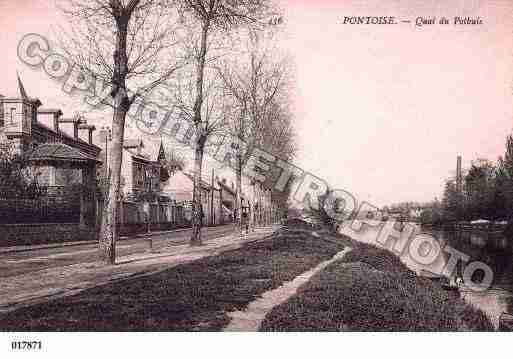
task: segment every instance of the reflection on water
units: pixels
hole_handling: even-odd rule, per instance
[[[498,319],[502,312],[513,312],[513,299],[512,252],[508,245],[507,239],[500,235],[491,236],[484,232],[464,233],[451,231],[429,230],[422,231],[436,237],[442,246],[449,245],[468,255],[470,258],[469,262],[474,261],[482,261],[491,267],[494,273],[494,281],[492,285],[488,290],[481,292],[466,290],[461,290],[461,295],[467,302],[484,311],[490,318],[497,329],[499,327]],[[446,253],[446,261],[449,254]]]
[[[469,262],[476,261],[484,262],[491,267],[494,273],[494,281],[491,287],[487,290],[480,292],[462,289],[460,294],[467,302],[484,311],[498,329],[499,316],[504,312],[513,312],[513,260],[512,251],[505,238],[499,235],[491,236],[485,233],[462,233],[428,230],[416,224],[410,224],[411,232],[400,233],[389,223],[376,225],[356,231],[347,223],[339,229],[341,233],[347,235],[357,241],[378,245],[386,243],[383,247],[391,250],[394,245],[407,243],[408,239],[420,235],[430,235],[437,239],[442,248],[448,245],[471,257]],[[418,273],[424,270],[446,276],[453,280],[456,272],[450,274],[443,271],[450,255],[442,251],[435,261],[429,265],[418,264],[411,256],[406,244],[400,258],[409,268]],[[390,236],[396,237],[390,241]]]

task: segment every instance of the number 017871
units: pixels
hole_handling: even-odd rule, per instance
[[[40,341],[12,341],[11,344],[11,349],[14,350],[27,350],[25,351],[34,350],[41,350],[42,348],[42,342]]]

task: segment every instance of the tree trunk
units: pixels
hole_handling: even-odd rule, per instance
[[[208,33],[210,24],[208,18],[203,24],[202,29],[202,33],[200,49],[196,71],[196,97],[194,105],[194,121],[196,133],[195,144],[194,176],[193,185],[192,223],[192,230],[190,242],[191,246],[202,245],[201,234],[202,218],[204,214],[201,201],[201,189],[202,167],[204,148],[206,137],[207,125],[202,123],[202,115],[201,113],[203,101],[203,93],[204,71],[206,58]]]
[[[259,184],[258,191],[258,225],[261,226],[264,224],[263,221],[262,213],[264,202],[263,204],[262,195],[262,184]]]
[[[237,152],[236,165],[236,202],[235,211],[237,215],[236,222],[238,226],[241,237],[243,229],[242,216],[242,185],[242,158],[241,141],[239,141]]]
[[[113,55],[114,65],[114,70],[112,78],[113,86],[112,94],[114,109],[112,124],[112,144],[111,148],[108,168],[110,168],[108,194],[106,197],[102,217],[103,218],[100,232],[99,245],[100,259],[107,264],[115,264],[116,254],[116,243],[119,234],[116,225],[118,209],[118,201],[120,198],[120,179],[122,163],[122,149],[124,138],[124,129],[126,116],[131,105],[126,88],[126,77],[128,73],[127,39],[128,25],[130,19],[131,13],[126,12],[121,7],[121,3],[114,3],[116,11],[114,15],[116,22],[116,39],[115,50]]]
[[[195,145],[194,171],[193,184],[193,192],[192,215],[192,232],[190,242],[191,246],[197,246],[202,244],[201,232],[203,216],[205,215],[202,207],[201,188],[202,188],[201,184],[202,166],[204,150],[204,143],[202,139],[201,129],[199,127],[196,132],[199,132]]]
[[[256,221],[256,182],[254,182],[252,188],[253,193],[252,196],[252,202],[250,207],[251,209],[251,221],[250,225],[251,231],[255,231]]]
[[[124,125],[127,112],[126,105],[123,104],[124,100],[122,91],[119,91],[114,100],[115,101],[112,128],[112,143],[110,153],[108,169],[110,167],[108,193],[104,201],[104,205],[102,215],[102,221],[99,242],[100,259],[107,264],[115,264],[116,253],[115,248],[116,243],[119,234],[116,225],[118,209],[118,201],[120,198],[120,179],[122,163],[122,147],[124,135]]]

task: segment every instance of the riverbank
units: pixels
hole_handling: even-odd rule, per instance
[[[464,231],[425,226],[421,226],[422,232],[430,234],[435,238],[443,245],[448,245],[464,253],[469,256],[469,261],[480,261],[487,264],[492,270],[494,274],[493,284],[501,286],[509,286],[513,285],[513,249],[510,241],[499,232],[491,233],[484,231]]]
[[[359,230],[353,230],[350,223],[342,227],[340,232],[360,243],[372,244],[399,254],[401,261],[410,269],[419,275],[426,271],[442,276],[453,282],[458,265],[454,269],[451,274],[446,273],[446,269],[451,252],[455,250],[462,252],[466,260],[457,262],[461,264],[459,270],[464,270],[465,266],[477,260],[491,267],[492,271],[497,269],[506,270],[512,265],[502,265],[498,262],[495,264],[486,257],[476,255],[475,250],[486,253],[486,246],[482,248],[460,246],[465,242],[458,241],[454,242],[452,238],[445,236],[446,232],[440,232],[430,231],[414,223],[409,223],[406,231],[398,231],[393,221],[383,222],[376,221],[370,226],[363,227]],[[492,287],[483,291],[471,290],[472,284],[464,285],[460,293],[464,301],[484,311],[498,330],[501,314],[512,311],[513,295],[512,288],[502,281],[506,277],[498,270],[493,276]],[[429,246],[435,250],[428,261],[416,259],[418,248],[412,246],[413,238],[422,237],[426,238],[427,242],[436,241],[440,244],[440,250],[436,250],[436,246]],[[478,270],[474,279],[479,283],[481,273]],[[477,241],[473,239],[470,244]]]
[[[479,261],[487,264],[491,269],[494,275],[492,284],[490,288],[484,291],[480,292],[465,290],[460,291],[462,298],[469,303],[483,310],[490,317],[496,328],[500,327],[499,318],[504,313],[509,313],[513,312],[513,254],[508,240],[508,247],[498,247],[489,242],[489,236],[483,234],[478,232],[460,232],[452,230],[444,230],[426,227],[422,227],[422,231],[434,237],[442,246],[449,245],[468,256],[468,262]]]
[[[427,279],[419,277],[402,263],[400,259],[388,251],[364,243],[354,243],[354,248],[343,258],[333,263],[316,275],[291,298],[285,303],[274,308],[266,317],[261,327],[262,331],[427,331],[493,331],[493,325],[483,312],[466,303],[460,298],[444,291],[440,286]]]

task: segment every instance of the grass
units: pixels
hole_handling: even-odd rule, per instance
[[[115,282],[67,297],[0,315],[0,330],[7,331],[211,331],[222,329],[229,321],[226,312],[241,309],[265,291],[273,289],[331,257],[344,248],[343,241],[330,237],[317,238],[308,230],[286,228],[265,239],[246,244],[242,248],[181,265],[154,275]]]
[[[299,290],[297,294],[281,305],[274,308],[266,317],[260,329],[264,331],[413,331],[456,331],[460,330],[493,331],[493,326],[484,313],[468,305],[460,298],[445,291],[438,285],[427,279],[418,277],[411,271],[394,254],[373,246],[358,243],[344,258],[333,263],[315,276]]]

